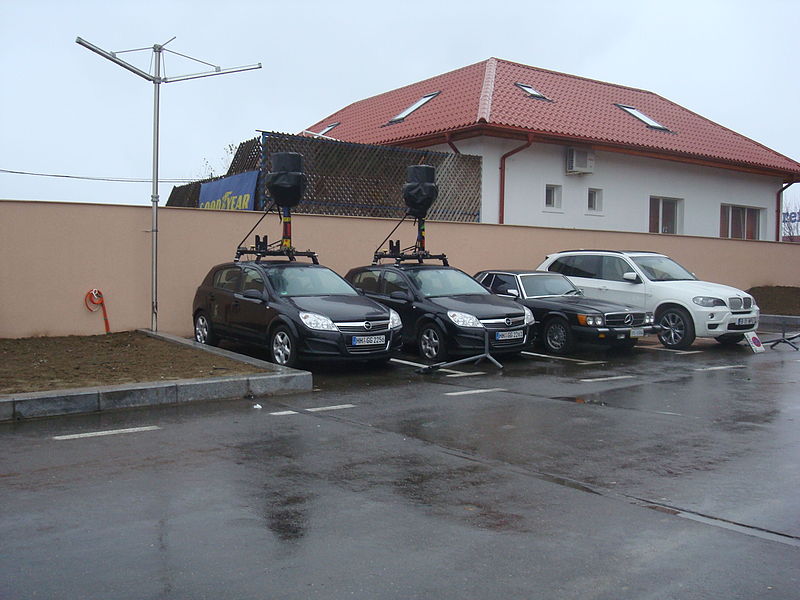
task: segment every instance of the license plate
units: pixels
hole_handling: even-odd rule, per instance
[[[751,317],[747,318],[738,318],[736,324],[739,325],[753,325],[756,323],[756,319],[754,317]]]
[[[644,329],[642,328],[635,328],[630,330],[630,337],[640,337],[644,336]]]
[[[352,336],[352,346],[371,345],[380,345],[385,344],[385,335],[381,335],[377,336]]]
[[[496,332],[496,340],[499,341],[506,340],[519,339],[523,338],[524,334],[523,330],[518,330],[514,331],[504,331]]]

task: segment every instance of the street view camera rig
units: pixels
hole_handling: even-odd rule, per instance
[[[272,154],[272,171],[265,175],[265,185],[272,199],[271,203],[254,227],[250,230],[237,247],[234,262],[238,262],[243,255],[254,255],[256,261],[268,256],[284,256],[294,262],[298,256],[311,258],[313,264],[319,264],[317,254],[311,251],[298,252],[292,245],[291,236],[291,209],[298,205],[307,187],[307,178],[303,170],[303,158],[301,154],[292,152],[277,152]],[[276,204],[280,209],[283,228],[282,239],[277,242],[269,243],[266,235],[262,238],[256,234],[254,246],[247,246],[242,245]]]
[[[444,266],[448,266],[448,261],[445,254],[430,255],[425,246],[425,219],[432,204],[438,195],[438,188],[435,182],[435,168],[428,165],[412,165],[407,167],[406,182],[403,186],[403,198],[407,207],[407,212],[385,240],[379,245],[379,249],[388,239],[390,245],[388,250],[375,250],[373,264],[377,264],[383,259],[393,259],[398,263],[409,260],[413,260],[422,263],[426,260],[441,260]],[[408,216],[414,217],[418,230],[415,245],[401,250],[399,240],[393,241],[389,240],[391,236]]]

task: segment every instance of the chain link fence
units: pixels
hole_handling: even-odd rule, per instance
[[[270,171],[269,156],[275,152],[298,152],[304,156],[304,169],[308,178],[308,186],[303,200],[292,212],[299,214],[400,218],[405,214],[406,208],[402,198],[402,187],[406,180],[406,169],[409,165],[426,164],[435,167],[439,193],[428,214],[428,220],[463,222],[478,222],[480,218],[481,188],[481,157],[423,150],[349,143],[323,138],[264,132],[261,136],[241,143],[231,163],[227,176],[253,170]],[[197,207],[201,184],[219,177],[174,188],[166,206]],[[259,193],[263,199],[263,178],[259,178]]]

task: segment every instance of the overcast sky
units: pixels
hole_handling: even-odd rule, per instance
[[[800,160],[798,49],[800,15],[795,0],[674,0],[670,2],[537,1],[406,0],[402,2],[358,1],[170,1],[0,0],[1,88],[0,99],[0,170],[91,177],[143,179],[144,183],[115,183],[0,173],[0,198],[96,202],[149,205],[152,164],[153,85],[75,43],[78,36],[108,51],[149,48],[120,56],[144,70],[151,70],[152,45],[177,37],[166,48],[225,68],[261,62],[260,70],[161,85],[160,175],[162,179],[196,179],[227,170],[226,146],[254,137],[257,129],[295,133],[352,102],[492,57],[652,91],[796,160]],[[209,67],[166,53],[166,76],[196,73]],[[160,184],[160,204],[165,205],[173,183]],[[793,202],[800,202],[800,183],[788,191]]]

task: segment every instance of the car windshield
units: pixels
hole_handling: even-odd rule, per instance
[[[305,296],[322,296],[341,295],[354,296],[358,293],[340,276],[326,267],[316,267],[274,266],[266,269],[266,273],[270,283],[277,294],[282,297]]]
[[[692,274],[683,267],[671,259],[663,256],[632,256],[634,262],[644,273],[651,281],[658,281],[697,280]]]
[[[576,287],[563,275],[520,275],[525,297],[557,296],[564,295],[576,295],[580,293]]]
[[[442,268],[444,269],[420,269],[407,271],[408,275],[424,297],[450,296],[455,295],[489,295],[488,291],[475,280],[459,270]]]

